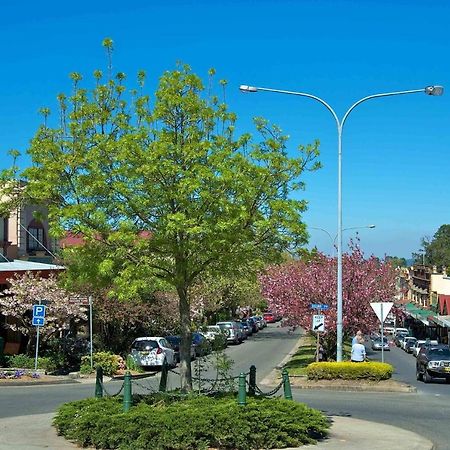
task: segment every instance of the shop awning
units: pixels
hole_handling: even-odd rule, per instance
[[[412,303],[409,303],[405,305],[406,311],[407,314],[416,319],[420,321],[426,325],[429,325],[428,318],[429,314],[430,316],[430,311],[419,308],[416,304]]]

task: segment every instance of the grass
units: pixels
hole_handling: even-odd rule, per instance
[[[316,339],[312,336],[307,335],[302,338],[299,349],[297,351],[288,362],[284,366],[288,371],[290,375],[299,376],[303,375],[306,376],[306,367],[311,363],[315,361]]]
[[[316,341],[316,337],[311,335],[305,335],[301,340],[299,349],[285,365],[284,368],[288,369],[289,375],[298,376],[306,376],[306,367],[311,363],[315,362]],[[343,341],[343,361],[350,360],[351,356],[351,340],[348,339]]]

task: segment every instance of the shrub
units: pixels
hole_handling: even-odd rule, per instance
[[[356,379],[383,380],[391,378],[393,371],[392,365],[386,363],[374,362],[364,362],[360,363],[348,362],[321,362],[319,363],[312,363],[307,366],[306,371],[308,379],[316,380],[327,379],[344,379],[349,380]]]
[[[125,361],[126,369],[136,372],[138,372],[143,373],[144,371],[142,367],[136,361],[134,357],[130,354],[128,354],[126,358],[126,363]]]
[[[100,366],[103,368],[103,373],[109,376],[114,375],[119,369],[124,367],[123,359],[119,355],[115,355],[110,352],[98,352],[93,354],[93,370]],[[80,372],[85,374],[90,373],[93,371],[90,364],[90,356],[82,356],[81,361]]]
[[[28,356],[24,354],[6,356],[7,364],[9,367],[23,369],[34,369],[35,365],[35,358]],[[37,368],[43,370],[47,372],[52,372],[56,370],[57,366],[55,362],[52,358],[48,357],[39,357],[38,360]]]
[[[126,414],[122,412],[121,400],[117,398],[90,399],[69,403],[60,408],[54,420],[54,424],[59,433],[83,446],[93,446],[97,448],[126,449],[149,448],[149,442],[153,450],[205,450],[212,447],[222,450],[245,450],[267,448],[280,448],[315,443],[315,439],[325,437],[330,424],[323,414],[300,403],[279,399],[249,398],[246,406],[238,406],[234,396],[209,397],[205,396],[175,396],[157,394],[146,396],[135,396],[133,408]]]

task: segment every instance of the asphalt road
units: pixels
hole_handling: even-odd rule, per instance
[[[300,337],[300,329],[293,333],[288,333],[288,328],[282,328],[275,324],[271,324],[266,328],[260,331],[239,345],[233,345],[226,348],[226,353],[234,362],[231,374],[236,377],[241,372],[247,372],[253,363],[257,368],[257,380],[261,380],[265,377],[274,369],[275,365],[280,363],[293,348]],[[53,412],[61,403],[94,396],[94,384],[87,384],[73,383],[73,384],[30,386],[0,386],[0,418]],[[159,381],[157,377],[133,381],[133,392],[148,392],[148,389],[157,389]],[[116,393],[122,385],[122,381],[114,381],[104,384],[107,391],[112,394]],[[179,387],[179,377],[171,374],[169,378],[168,388],[174,388]],[[205,372],[202,376],[214,378],[215,373],[211,370]],[[193,365],[197,364],[194,360]]]
[[[438,450],[450,449],[450,428],[447,424],[450,416],[450,385],[440,383],[426,384],[415,381],[415,358],[396,348],[390,351],[385,353],[385,360],[396,367],[394,378],[408,383],[417,387],[417,393],[389,393],[343,392],[327,390],[293,390],[294,400],[301,401],[330,415],[347,416],[397,426],[417,433],[431,440]],[[0,387],[0,417],[10,417],[53,412],[60,403],[87,397],[93,396],[94,384],[71,384],[63,385],[20,387]],[[227,353],[235,362],[233,374],[237,375],[240,371],[247,372],[250,364],[256,364],[258,380],[264,378],[276,365],[280,363],[293,347],[299,337],[299,331],[293,334],[288,334],[287,329],[273,325],[238,346],[232,346],[227,349]],[[121,382],[109,382],[106,388],[112,392],[120,388]],[[157,384],[157,379],[139,380],[143,387]],[[369,349],[368,353],[371,358],[380,358],[380,353],[372,353]],[[399,442],[399,448],[408,448],[408,442]],[[370,442],[366,448],[370,449]],[[171,382],[176,382],[176,377]]]

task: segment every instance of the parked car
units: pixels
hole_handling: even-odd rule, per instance
[[[258,325],[260,328],[261,329],[265,328],[268,325],[262,316],[253,316],[253,320],[254,318],[257,321]]]
[[[173,349],[175,353],[175,360],[180,363],[180,349],[181,337],[177,335],[172,335],[170,336],[166,336],[167,341],[169,342]],[[194,345],[191,345],[191,360],[194,360],[196,356],[195,354],[195,350]]]
[[[247,321],[252,330],[252,333],[257,333],[259,331],[259,327],[256,321],[251,317],[246,319],[248,320]]]
[[[394,338],[394,342],[396,346],[401,348],[402,347],[402,343],[404,339],[405,336],[401,335],[396,335]]]
[[[417,339],[414,337],[410,336],[406,336],[403,340],[402,345],[403,350],[404,350],[408,353],[410,353],[411,352],[410,348],[413,346]]]
[[[248,322],[244,322],[241,320],[237,320],[236,322],[238,325],[240,329],[242,337],[242,340],[246,340],[248,337],[250,330],[251,329],[249,324],[246,323]]]
[[[263,327],[263,325],[260,317],[256,316],[251,316],[250,318],[254,321],[256,325],[258,330],[261,330]]]
[[[438,345],[438,341],[436,340],[432,340],[426,339],[428,340],[417,340],[415,344],[411,349],[412,354],[416,357],[418,356],[420,350],[423,346],[432,345]]]
[[[263,315],[263,317],[267,324],[268,323],[274,323],[276,322],[276,318],[275,317],[272,313],[266,312]]]
[[[446,382],[450,384],[450,350],[448,345],[444,345],[426,345],[421,348],[416,361],[416,376],[417,380],[422,380],[426,383],[433,381],[433,378],[445,378]]]
[[[165,361],[170,367],[175,367],[176,365],[175,351],[165,337],[138,337],[133,342],[131,348],[131,354],[136,363],[144,369],[144,370],[153,367],[162,367]]]
[[[220,322],[216,323],[225,334],[228,342],[234,343],[235,344],[239,344],[242,342],[242,338],[241,331],[239,326],[236,322],[232,321],[222,321],[224,322]]]
[[[379,350],[390,351],[389,343],[387,338],[385,337],[381,338],[375,339],[372,342],[372,350]]]
[[[394,335],[395,337],[400,336],[408,336],[409,334],[409,330],[406,328],[397,327],[395,330]]]
[[[205,337],[211,342],[213,342],[218,335],[222,335],[223,333],[220,327],[216,325],[209,325],[204,333]]]
[[[211,345],[204,335],[200,332],[193,332],[192,335],[192,343],[194,347],[195,355],[197,357],[204,356],[210,353],[211,351]]]

